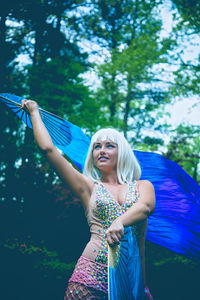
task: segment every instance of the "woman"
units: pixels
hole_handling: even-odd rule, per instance
[[[154,189],[152,185],[149,181],[139,180],[141,171],[138,163],[132,151],[130,146],[122,135],[114,129],[103,129],[99,131],[93,136],[89,149],[85,165],[84,174],[79,173],[57,150],[53,144],[49,134],[41,119],[37,103],[31,100],[22,100],[22,107],[30,113],[35,138],[39,147],[46,155],[48,159],[53,165],[62,179],[66,182],[81,199],[91,231],[91,239],[82,254],[69,281],[68,287],[66,292],[65,299],[107,299],[108,290],[107,287],[107,253],[108,245],[113,246],[119,244],[124,234],[124,228],[130,226],[134,225],[136,234],[138,239],[143,270],[144,270],[144,243],[146,230],[147,218],[153,211],[155,206],[155,198]],[[147,287],[146,288],[146,295],[151,297]],[[145,283],[145,274],[143,273],[144,285]]]

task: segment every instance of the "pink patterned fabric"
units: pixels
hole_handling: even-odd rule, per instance
[[[69,284],[66,293],[65,299],[107,299],[108,290],[107,289],[108,285],[107,272],[107,266],[93,261],[81,256],[78,261],[76,265],[73,273],[69,281]]]
[[[148,287],[146,285],[144,289],[145,296],[145,300],[153,300],[153,298],[150,292]]]
[[[105,293],[109,292],[108,291],[107,286],[108,279],[107,278],[107,266],[93,261],[81,256],[78,261],[75,267],[75,269],[68,283],[73,282],[77,282],[104,292]]]
[[[108,296],[104,293],[100,291],[97,291],[97,290],[90,287],[85,286],[85,285],[74,282],[70,282],[72,283],[69,283],[68,288],[65,295],[64,300],[108,300]]]

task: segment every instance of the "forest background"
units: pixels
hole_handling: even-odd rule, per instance
[[[189,46],[197,47],[199,42],[200,20],[200,3],[196,0],[153,1],[143,0],[47,0],[23,0],[15,1],[9,0],[0,4],[0,76],[1,92],[8,92],[38,101],[39,105],[81,127],[87,135],[92,135],[98,128],[111,126],[121,130],[136,150],[158,152],[177,163],[195,180],[200,184],[200,136],[200,124],[193,124],[189,121],[173,126],[166,108],[170,105],[185,99],[191,100],[193,111],[200,105],[199,90],[200,56],[185,55]],[[68,188],[64,186],[35,144],[31,130],[26,127],[0,102],[0,136],[1,140],[0,155],[0,247],[1,298],[5,300],[12,299],[62,299],[71,272],[89,237],[88,227],[79,201]],[[156,300],[197,299],[199,294],[197,280],[199,273],[197,265],[187,258],[147,241],[146,252],[148,284]],[[168,9],[171,20],[170,31],[164,30],[162,11],[164,7]]]

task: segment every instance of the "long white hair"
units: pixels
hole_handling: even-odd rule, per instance
[[[107,138],[118,145],[118,154],[117,169],[117,173],[118,179],[120,184],[131,182],[135,179],[139,179],[141,175],[141,169],[139,164],[129,144],[122,134],[116,130],[112,128],[105,128],[98,131],[93,135],[87,155],[86,159],[83,173],[90,178],[97,181],[101,180],[101,173],[99,169],[95,166],[93,156],[93,147],[94,143],[98,140],[105,141]]]

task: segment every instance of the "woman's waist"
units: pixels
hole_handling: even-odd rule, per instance
[[[103,228],[100,224],[96,223],[91,223],[90,225],[90,229],[91,239],[101,239],[101,240],[105,238],[106,238],[106,229]]]
[[[94,233],[91,238],[89,242],[87,244],[82,254],[82,256],[83,256],[96,262],[98,262],[105,265],[107,264],[107,242],[104,238],[97,236]]]

